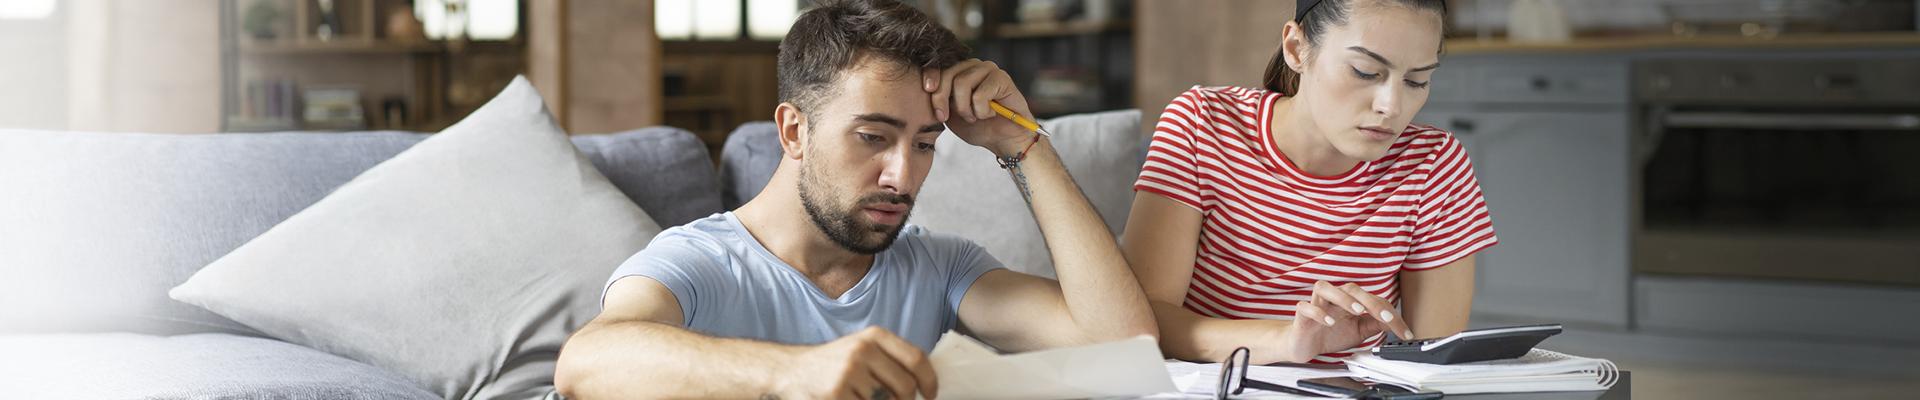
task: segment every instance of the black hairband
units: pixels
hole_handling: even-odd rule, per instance
[[[1296,5],[1296,15],[1294,19],[1297,22],[1302,22],[1309,11],[1315,6],[1322,2],[1319,0],[1297,0]]]
[[[1303,22],[1309,11],[1323,1],[1321,0],[1297,0],[1296,5],[1296,15],[1294,19],[1295,22]],[[1447,6],[1444,0],[1439,3],[1441,15],[1447,14]]]

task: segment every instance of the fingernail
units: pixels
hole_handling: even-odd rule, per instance
[[[1389,311],[1381,311],[1381,318],[1383,322],[1391,322],[1394,318],[1393,314]]]
[[[1323,319],[1327,325],[1332,326],[1335,324],[1335,320],[1329,316],[1325,316],[1327,317],[1323,317]]]
[[[1351,305],[1352,312],[1357,315],[1364,314],[1365,311],[1363,306],[1357,303]]]

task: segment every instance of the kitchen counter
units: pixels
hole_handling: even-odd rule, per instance
[[[1920,32],[1875,32],[1784,35],[1772,38],[1752,38],[1736,36],[1710,36],[1680,37],[1661,35],[1578,38],[1563,43],[1512,43],[1500,38],[1483,41],[1472,38],[1447,39],[1444,44],[1447,55],[1482,54],[1576,53],[1682,49],[1831,49],[1854,48],[1920,48]]]

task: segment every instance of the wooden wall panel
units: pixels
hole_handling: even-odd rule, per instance
[[[564,70],[566,66],[565,37],[565,19],[568,0],[533,0],[525,5],[527,11],[525,33],[527,44],[527,77],[542,95],[548,108],[564,126],[567,94]]]
[[[530,38],[528,51],[530,72],[537,85],[556,89],[543,89],[543,94],[558,98],[548,104],[570,133],[610,133],[662,124],[661,43],[653,28],[653,4],[651,0],[609,1],[535,0],[528,6],[530,34],[547,36],[539,39]]]
[[[1143,134],[1149,134],[1160,113],[1173,98],[1194,85],[1212,86],[1221,85],[1259,86],[1267,61],[1278,47],[1282,26],[1294,16],[1294,1],[1276,0],[1136,0],[1136,74],[1134,78],[1134,99],[1144,118]]]

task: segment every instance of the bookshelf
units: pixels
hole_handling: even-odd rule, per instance
[[[1133,107],[1134,41],[1133,2],[1117,0],[1087,0],[1070,7],[1066,3],[1026,2],[1002,0],[953,1],[953,9],[941,9],[935,4],[928,4],[943,21],[965,20],[948,14],[966,14],[961,10],[975,8],[980,16],[978,26],[950,26],[974,47],[977,57],[994,61],[1010,74],[1026,95],[1034,113],[1041,118]]]
[[[450,60],[466,44],[428,40],[416,29],[394,31],[389,20],[397,13],[411,14],[411,0],[221,0],[222,130],[231,132],[302,130],[384,130],[439,131],[455,118],[448,103]]]

